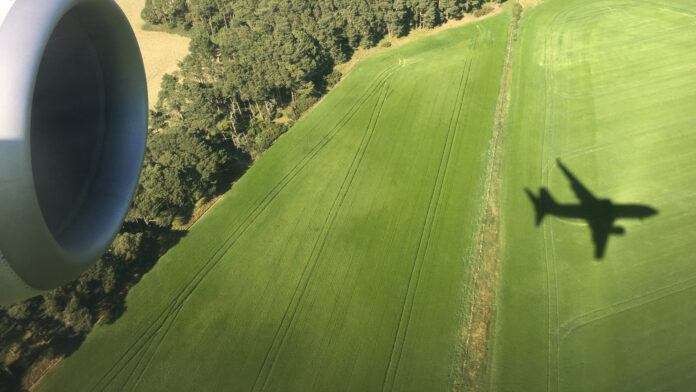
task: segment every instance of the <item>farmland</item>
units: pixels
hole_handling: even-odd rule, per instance
[[[529,10],[523,19],[516,44],[511,104],[506,126],[501,215],[504,244],[492,372],[492,389],[510,391],[690,391],[696,382],[693,369],[696,362],[696,270],[694,266],[696,219],[694,210],[696,175],[693,165],[696,148],[696,9],[693,1],[550,1]],[[546,186],[557,200],[571,204],[578,202],[556,162],[559,157],[594,194],[621,203],[645,203],[659,210],[659,215],[644,221],[616,221],[625,228],[625,235],[610,235],[605,258],[594,260],[590,231],[581,221],[550,217],[538,228],[534,228],[534,211],[523,189]]]
[[[373,55],[360,64],[260,159],[220,202],[173,247],[127,296],[125,313],[114,322],[96,327],[80,347],[43,380],[39,390],[299,390],[446,390],[458,376],[466,293],[483,194],[488,155],[511,16],[509,10],[495,16],[446,31]]]
[[[47,375],[38,390],[239,390],[243,391],[372,390],[626,391],[690,391],[696,383],[696,270],[694,266],[696,219],[696,171],[692,164],[696,148],[696,7],[692,0],[529,0],[517,31],[511,29],[511,6],[500,14],[382,51],[360,62],[323,100],[270,148],[215,206],[172,248],[127,296],[125,312],[115,322],[98,325],[79,348]],[[617,220],[610,228],[606,252],[599,257],[587,221],[548,215],[535,226],[535,210],[524,189],[546,188],[559,203],[580,203],[558,162],[562,162],[595,196],[616,203],[640,203],[659,211],[648,219]],[[480,274],[497,265],[497,293],[480,292]],[[472,303],[495,316],[472,315]],[[475,365],[481,374],[468,374]]]

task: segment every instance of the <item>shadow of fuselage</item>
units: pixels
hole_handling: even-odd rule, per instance
[[[546,215],[550,215],[565,218],[586,220],[592,233],[592,239],[595,249],[595,259],[603,259],[609,235],[622,235],[626,232],[623,227],[614,225],[617,219],[643,219],[651,217],[659,212],[651,206],[640,204],[617,204],[608,199],[598,199],[559,161],[557,162],[570,182],[571,187],[580,201],[580,204],[563,204],[556,202],[549,192],[547,188],[540,188],[539,196],[535,196],[529,189],[524,189],[532,202],[536,212],[536,226],[540,225]]]

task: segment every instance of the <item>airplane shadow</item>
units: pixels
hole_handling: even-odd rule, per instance
[[[599,260],[603,258],[610,235],[625,235],[625,229],[621,226],[615,225],[615,221],[619,219],[638,219],[642,220],[658,214],[658,210],[650,206],[642,204],[616,204],[610,199],[600,199],[594,196],[580,181],[561,161],[557,160],[559,166],[569,180],[571,188],[579,200],[580,204],[560,204],[551,195],[548,189],[544,187],[540,188],[539,196],[535,196],[527,187],[525,191],[532,203],[536,213],[536,227],[541,224],[545,216],[549,215],[559,217],[583,220],[587,222],[590,229],[595,252],[594,253],[595,259]]]

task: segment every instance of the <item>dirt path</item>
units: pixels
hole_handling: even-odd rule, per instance
[[[475,240],[473,268],[467,290],[468,300],[463,331],[463,349],[460,367],[460,379],[456,381],[456,389],[471,391],[484,391],[488,389],[487,374],[489,340],[495,315],[497,268],[501,245],[499,235],[500,230],[499,211],[500,183],[501,185],[500,173],[503,151],[503,131],[510,93],[512,50],[517,29],[517,21],[513,20],[510,28],[493,129],[487,156],[484,191],[484,199]]]
[[[145,0],[114,0],[121,7],[132,26],[139,44],[145,65],[148,88],[148,95],[150,106],[153,106],[156,101],[163,75],[175,71],[179,62],[188,53],[189,39],[183,36],[155,31],[146,31],[141,28],[145,22],[139,17],[144,6]]]

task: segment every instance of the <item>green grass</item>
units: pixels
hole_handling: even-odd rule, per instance
[[[499,283],[498,312],[491,379],[495,391],[690,391],[696,384],[696,275],[694,234],[696,230],[696,170],[694,166],[696,143],[696,4],[691,0],[566,0],[549,0],[529,11],[523,19],[516,44],[510,113],[506,124],[502,208],[504,255]],[[625,236],[611,236],[605,259],[595,262],[589,228],[582,222],[548,217],[540,228],[534,228],[534,211],[522,189],[546,186],[562,202],[577,202],[554,160],[560,157],[595,194],[622,203],[646,203],[661,211],[651,220],[616,222],[626,228]]]
[[[172,248],[129,294],[124,315],[113,324],[97,326],[80,348],[46,377],[38,389],[46,391],[109,390],[284,390],[448,390],[456,375],[467,277],[470,270],[470,253],[480,207],[488,142],[490,138],[510,18],[509,11],[482,21],[442,32],[380,53],[360,63],[326,98],[273,146],[176,247]]]

